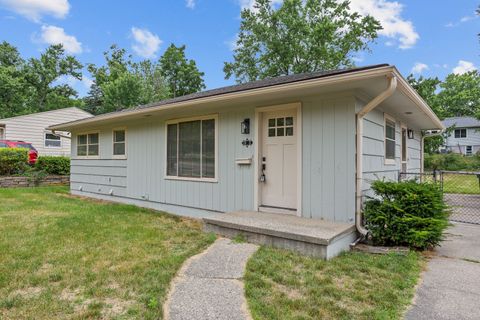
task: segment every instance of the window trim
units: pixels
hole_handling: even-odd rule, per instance
[[[384,164],[387,165],[396,165],[397,151],[396,153],[397,141],[397,122],[395,118],[385,113],[384,114],[384,134],[383,138],[384,142],[384,151],[383,155],[384,159]],[[386,135],[387,125],[387,121],[391,121],[395,124],[395,128],[394,130],[395,134],[395,138],[394,143],[395,141],[394,158],[389,160],[386,156],[386,147],[387,139]]]
[[[127,140],[128,142],[127,133],[127,128],[125,127],[117,127],[112,129],[112,159],[127,159]],[[125,139],[124,143],[125,145],[125,151],[124,155],[115,155],[114,152],[115,136],[114,132],[116,131],[124,131],[125,135]]]
[[[165,136],[164,141],[164,154],[163,158],[164,162],[164,179],[167,180],[192,181],[207,182],[214,183],[218,183],[218,165],[219,161],[218,154],[218,133],[219,129],[218,118],[218,114],[209,114],[211,115],[198,116],[172,119],[165,121],[164,126],[164,132]],[[206,178],[184,177],[174,176],[168,175],[167,171],[167,167],[168,135],[168,125],[172,124],[176,124],[184,122],[203,120],[211,120],[212,118],[215,122],[215,135],[214,133],[215,141],[215,174],[213,178]],[[177,147],[177,162],[178,160],[178,145]]]
[[[86,132],[76,133],[75,136],[76,141],[75,142],[75,159],[99,159],[100,157],[100,131],[90,131]],[[91,134],[96,134],[94,133],[98,134],[98,151],[99,149],[98,155],[88,155],[88,135]],[[78,136],[82,136],[80,135],[87,135],[87,155],[83,156],[79,156],[78,153]]]
[[[61,137],[52,133],[51,131],[45,131],[44,134],[44,148],[53,149],[61,149],[63,146],[63,142]],[[56,141],[60,141],[60,145],[58,146],[47,146],[46,144],[47,140],[53,141],[55,141],[51,139],[47,139],[46,136],[47,134],[51,134],[60,138],[59,140],[54,140]]]
[[[466,145],[465,148],[465,156],[473,156],[473,146],[471,145]],[[467,149],[470,148],[470,153],[468,153]]]
[[[455,129],[454,130],[454,138],[456,139],[466,139],[468,137],[467,128],[457,128]],[[462,137],[461,135],[461,131],[465,130],[463,131],[465,131],[465,137]],[[457,138],[456,136],[456,132],[457,130],[460,131],[459,137]]]

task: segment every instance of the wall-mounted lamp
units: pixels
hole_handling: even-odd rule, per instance
[[[407,131],[408,139],[414,139],[414,131],[412,129],[408,129]]]
[[[250,120],[248,117],[241,122],[241,133],[244,134],[250,134]]]

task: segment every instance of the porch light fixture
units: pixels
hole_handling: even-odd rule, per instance
[[[241,122],[241,134],[250,134],[250,120],[248,117]]]
[[[408,139],[414,139],[414,131],[412,129],[408,129],[407,131]]]

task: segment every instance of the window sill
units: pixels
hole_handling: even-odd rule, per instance
[[[396,165],[396,160],[390,159],[385,159],[384,164],[385,165],[393,166]]]
[[[77,160],[78,158],[78,160],[87,159],[100,159],[100,156],[77,156],[71,159]]]
[[[199,182],[214,183],[218,183],[218,179],[216,178],[196,178],[172,176],[165,176],[164,179],[167,180],[189,181],[194,182]]]
[[[126,160],[127,158],[127,156],[125,155],[112,155],[112,159],[119,160]]]

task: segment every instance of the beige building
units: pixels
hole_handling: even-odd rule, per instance
[[[40,155],[70,156],[70,144],[69,133],[65,132],[57,132],[58,135],[53,135],[51,131],[45,128],[57,124],[84,119],[92,116],[91,114],[76,107],[72,107],[19,116],[10,118],[0,119],[0,140],[19,140],[29,142],[36,148]]]

